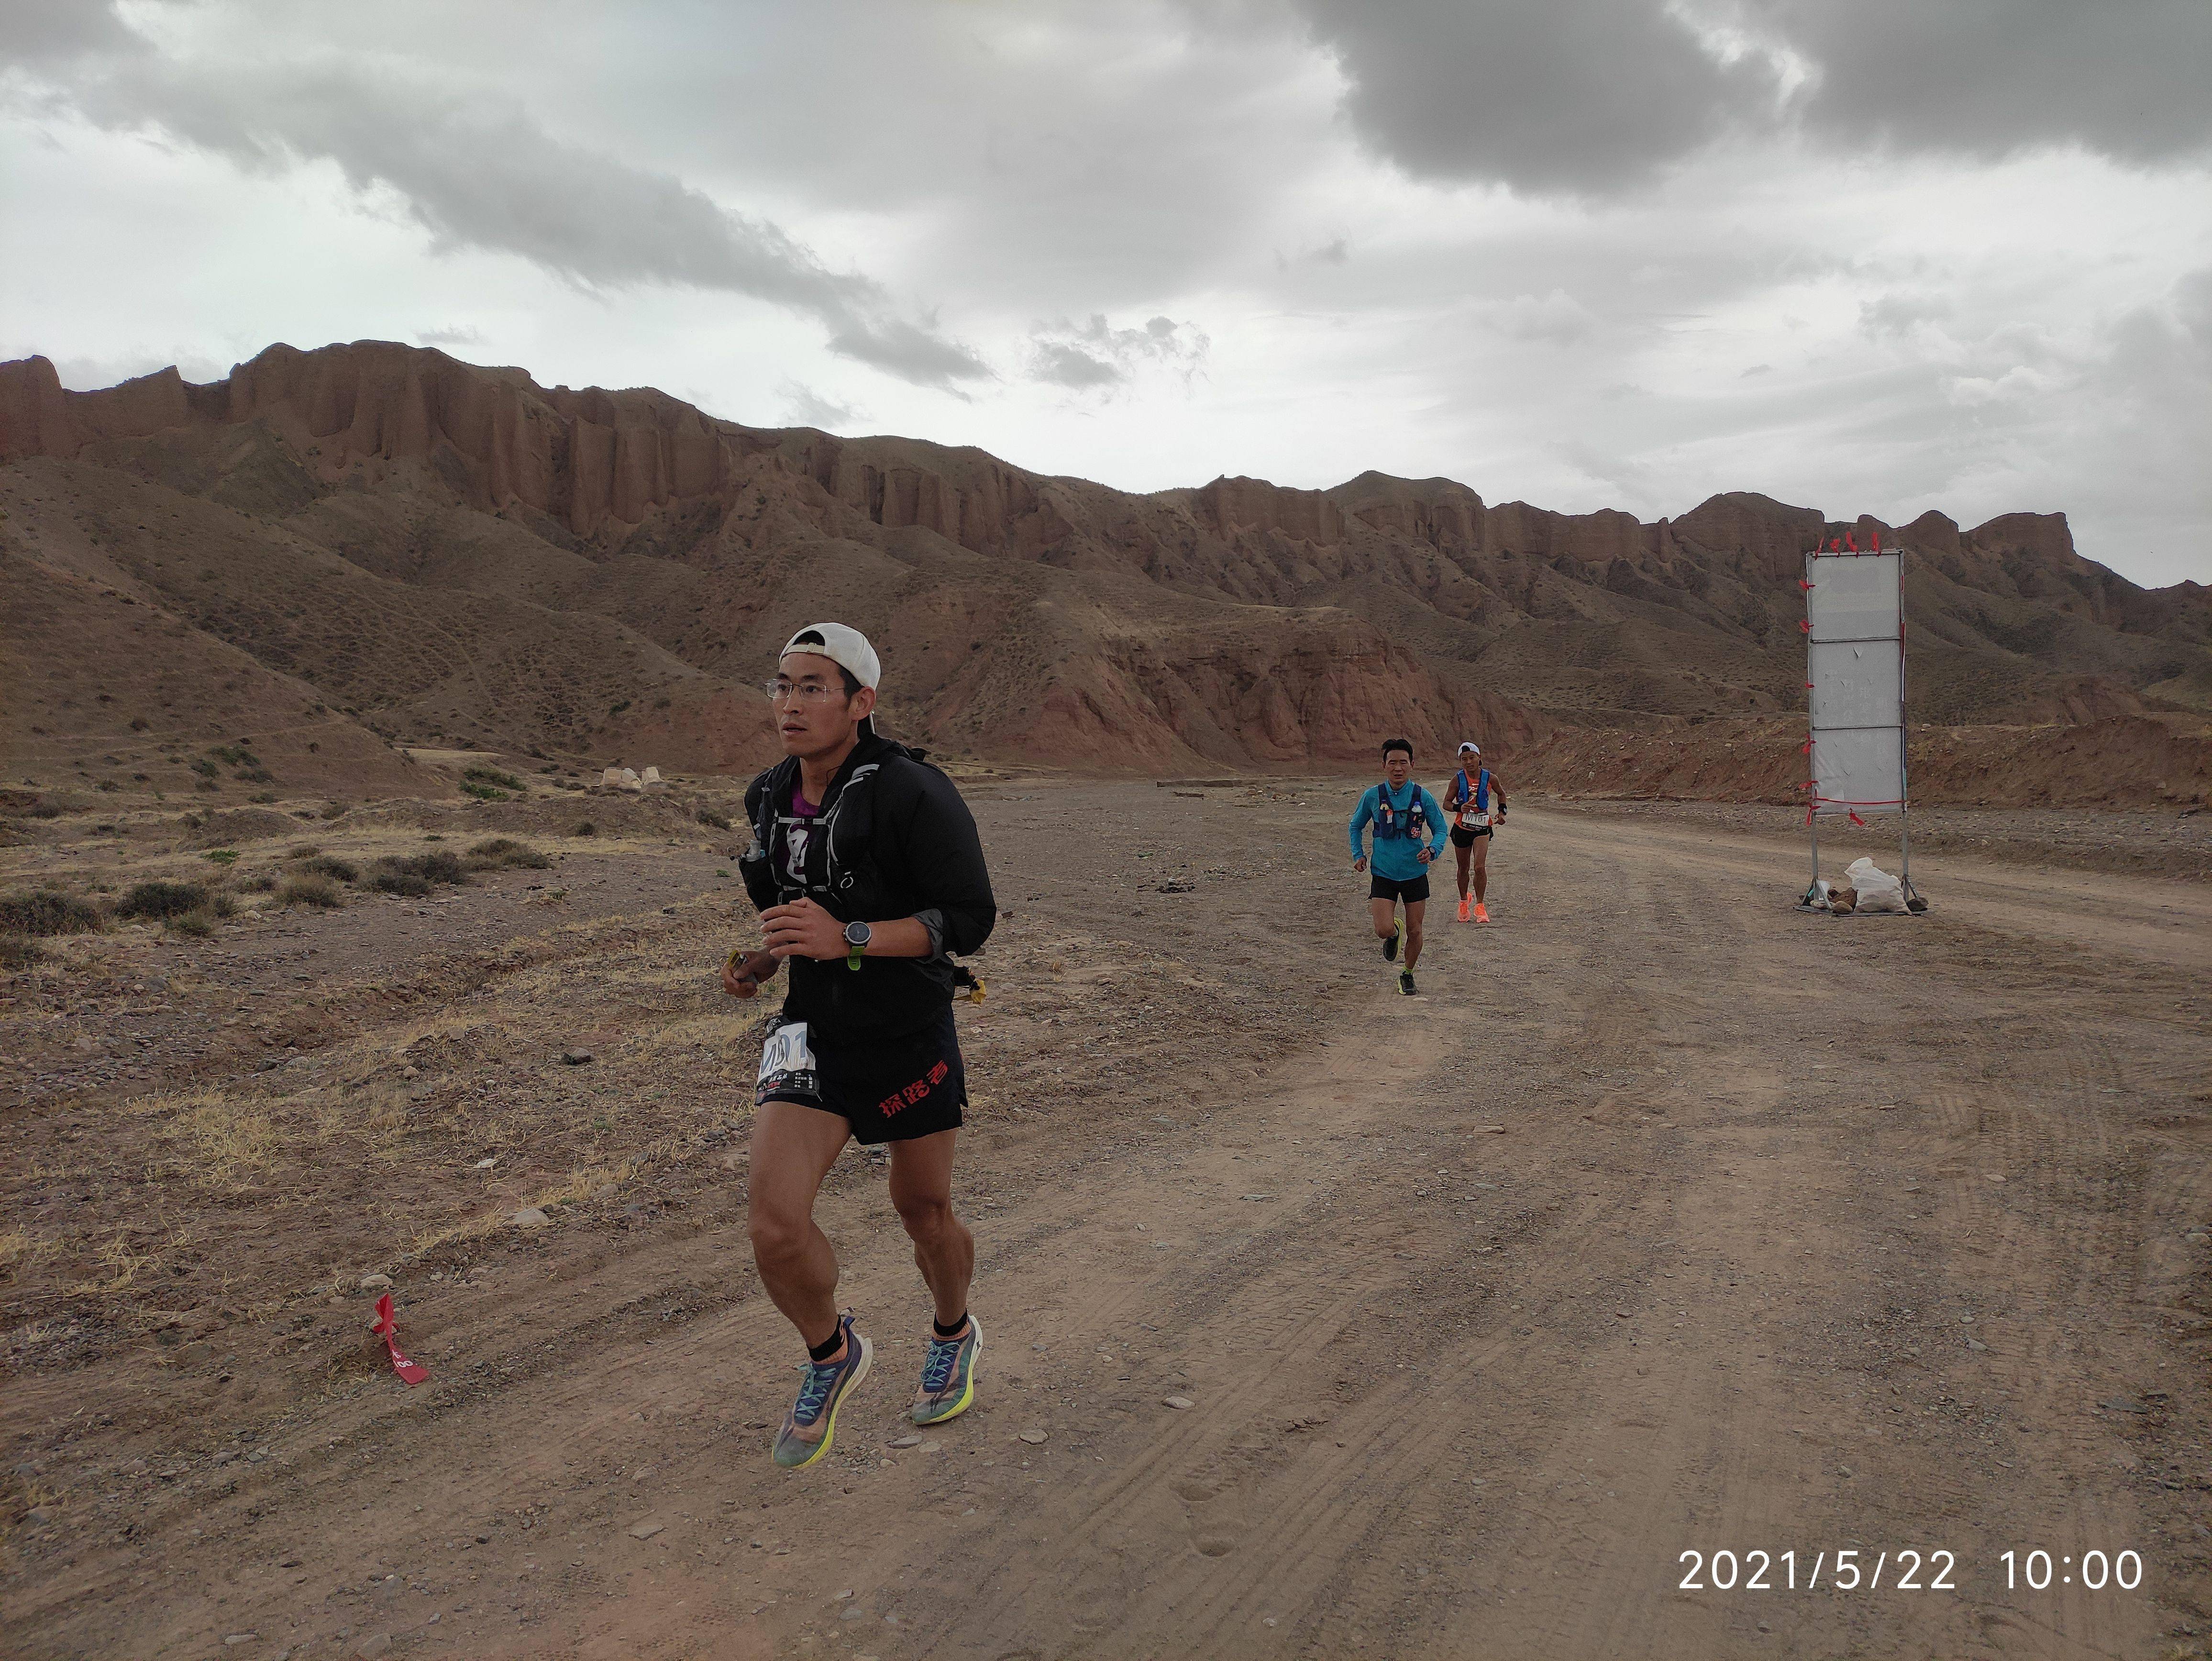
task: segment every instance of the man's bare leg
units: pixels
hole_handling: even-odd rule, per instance
[[[951,1129],[928,1135],[890,1143],[890,1195],[914,1244],[916,1263],[933,1296],[936,1322],[941,1329],[961,1320],[967,1311],[967,1301],[974,1269],[975,1249],[973,1236],[954,1213],[951,1202],[951,1178],[957,1129]]]
[[[1492,837],[1478,837],[1473,849],[1473,890],[1476,904],[1484,904],[1486,890],[1486,854]],[[1463,862],[1462,875],[1462,892],[1466,892],[1468,874]]]
[[[1393,933],[1395,902],[1388,898],[1376,897],[1370,900],[1370,916],[1376,937],[1382,940],[1388,940]]]
[[[1459,897],[1463,903],[1469,894],[1470,872],[1470,855],[1480,848],[1481,839],[1478,838],[1474,849],[1454,843],[1456,867],[1456,885]]]
[[[1406,904],[1406,937],[1401,953],[1402,964],[1406,973],[1410,974],[1414,967],[1421,952],[1423,940],[1423,922],[1426,902],[1408,900]]]
[[[751,1141],[749,1230],[760,1279],[775,1305],[791,1320],[811,1350],[831,1340],[839,1331],[835,1298],[839,1270],[833,1247],[812,1218],[812,1208],[822,1181],[851,1134],[850,1125],[842,1116],[788,1102],[771,1101],[758,1107]]]

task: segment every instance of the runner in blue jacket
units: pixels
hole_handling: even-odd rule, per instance
[[[1407,996],[1417,994],[1413,973],[1423,944],[1423,919],[1430,890],[1427,866],[1437,857],[1447,820],[1437,800],[1423,786],[1411,781],[1413,751],[1409,739],[1394,738],[1382,746],[1385,780],[1362,795],[1347,827],[1355,872],[1368,872],[1370,863],[1362,833],[1373,826],[1373,849],[1370,897],[1370,913],[1385,961],[1403,960],[1398,977],[1399,990]],[[1400,902],[1405,906],[1402,923],[1395,915]]]

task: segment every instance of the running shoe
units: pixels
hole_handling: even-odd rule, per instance
[[[970,1313],[963,1335],[948,1339],[932,1335],[925,1360],[920,1388],[908,1414],[912,1421],[920,1427],[938,1424],[958,1415],[971,1405],[975,1397],[975,1367],[981,1347],[980,1325]]]
[[[1469,922],[1469,901],[1467,896],[1463,895],[1460,898],[1457,913],[1457,920],[1462,922]]]
[[[868,1375],[873,1350],[869,1341],[855,1330],[850,1313],[839,1317],[845,1348],[836,1361],[803,1364],[805,1377],[794,1407],[787,1417],[775,1441],[772,1457],[777,1466],[793,1469],[811,1464],[830,1451],[834,1441],[836,1414],[844,1400]]]
[[[1403,930],[1403,923],[1401,919],[1394,918],[1392,934],[1384,940],[1382,946],[1382,954],[1386,961],[1395,961]]]
[[[1477,903],[1474,907],[1474,915],[1476,922],[1487,924],[1491,920],[1486,906],[1480,903]]]
[[[1413,973],[1408,969],[1401,971],[1398,977],[1399,989],[1402,995],[1410,996],[1418,995]]]

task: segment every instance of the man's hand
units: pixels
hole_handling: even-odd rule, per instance
[[[780,966],[778,959],[768,951],[745,952],[741,949],[732,953],[722,967],[720,977],[725,993],[744,999],[750,999],[758,994],[761,983],[774,976]]]
[[[1436,856],[1433,848],[1425,844],[1416,854],[1419,862],[1425,865],[1432,861]]]
[[[1363,855],[1354,858],[1352,867],[1356,873],[1364,873],[1367,871],[1369,862],[1367,857]]]
[[[849,948],[843,938],[843,924],[810,898],[804,897],[773,907],[761,913],[768,949],[778,959],[798,957],[825,961],[847,956]]]

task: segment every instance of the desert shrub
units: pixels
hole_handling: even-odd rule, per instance
[[[505,801],[512,799],[509,793],[477,782],[464,780],[459,787],[464,794],[481,800],[492,801]]]
[[[194,759],[190,764],[190,770],[210,781],[214,779],[218,770],[216,762],[205,757]]]
[[[313,844],[299,844],[287,850],[284,857],[292,860],[299,860],[313,858],[321,853],[320,846]]]
[[[0,931],[27,936],[49,936],[91,931],[100,928],[100,913],[93,905],[69,895],[49,890],[38,890],[0,897]]]
[[[204,851],[202,857],[211,862],[226,867],[235,862],[240,856],[237,849],[223,848]]]
[[[214,921],[209,912],[203,910],[188,912],[168,919],[166,925],[173,933],[195,938],[204,938],[214,933]]]
[[[305,873],[288,877],[276,890],[276,898],[281,905],[303,904],[318,909],[338,909],[343,905],[343,895],[337,885],[326,876],[310,873]]]
[[[117,916],[167,919],[206,907],[210,896],[207,885],[194,882],[176,882],[157,879],[134,884],[115,908]]]
[[[591,837],[596,835],[596,825],[591,821],[586,820],[580,822],[574,826],[571,833],[574,837]]]
[[[465,780],[511,791],[521,791],[524,788],[523,782],[514,775],[480,765],[466,769],[462,776]]]
[[[447,850],[434,850],[413,856],[388,856],[379,861],[369,885],[382,891],[419,897],[428,893],[434,884],[461,885],[466,881],[466,873],[459,856]]]
[[[210,898],[209,910],[216,918],[228,919],[236,916],[239,908],[234,897],[227,893],[217,892]]]
[[[698,824],[726,831],[732,830],[732,823],[727,817],[709,808],[702,807],[697,810],[696,817]]]
[[[351,884],[358,880],[358,869],[349,861],[332,856],[318,854],[298,861],[295,868],[301,873],[320,875],[342,883]]]
[[[276,886],[276,879],[271,873],[259,872],[238,879],[235,885],[240,891],[253,893],[268,892]]]
[[[0,970],[15,971],[29,968],[45,960],[48,954],[34,940],[21,933],[0,933]]]
[[[326,821],[342,816],[347,810],[343,804],[334,802],[327,805],[321,812],[320,818]]]
[[[534,848],[514,839],[501,837],[477,843],[467,850],[466,867],[475,871],[510,867],[544,869],[551,866],[550,858]]]

